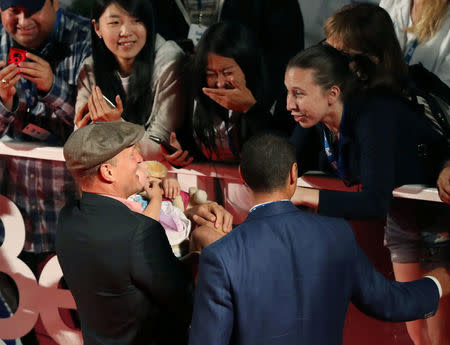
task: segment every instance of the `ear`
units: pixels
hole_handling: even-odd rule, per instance
[[[94,18],[93,20],[92,18],[91,22],[96,33],[99,38],[103,38],[102,37],[100,30],[99,25]]]
[[[328,90],[328,103],[329,105],[333,105],[335,103],[340,99],[341,93],[339,86],[335,85]]]
[[[112,165],[108,163],[103,163],[105,164],[102,164],[99,170],[99,177],[103,180],[108,183],[112,183],[116,180],[114,172],[112,168]]]
[[[244,178],[243,177],[241,170],[241,166],[239,164],[238,169],[239,175],[241,180],[244,185],[248,187],[248,186]]]
[[[298,166],[296,162],[294,162],[291,167],[289,177],[289,185],[297,185],[298,173]]]

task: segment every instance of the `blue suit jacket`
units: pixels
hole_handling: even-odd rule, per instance
[[[250,213],[246,221],[228,235],[204,249],[201,255],[198,284],[196,289],[193,319],[189,345],[254,344],[309,344],[341,344],[345,317],[350,300],[362,311],[376,318],[395,321],[402,321],[433,316],[437,308],[439,297],[437,286],[431,279],[426,278],[410,283],[401,283],[389,281],[376,271],[354,239],[352,230],[346,221],[307,213],[299,210],[290,201],[282,201],[259,207]]]

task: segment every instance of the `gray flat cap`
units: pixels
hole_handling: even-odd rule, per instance
[[[109,160],[126,148],[138,142],[143,136],[145,131],[143,126],[121,121],[116,122],[95,122],[77,130],[70,135],[64,146],[63,152],[66,162],[67,168],[71,171],[83,171],[94,167]]]

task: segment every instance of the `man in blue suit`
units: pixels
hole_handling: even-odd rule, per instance
[[[254,344],[309,344],[341,344],[345,317],[350,300],[362,311],[378,319],[397,321],[403,321],[429,317],[435,314],[440,297],[450,292],[450,277],[443,268],[430,272],[429,276],[413,282],[401,283],[390,281],[377,272],[355,241],[351,227],[344,220],[316,215],[299,210],[289,200],[295,191],[297,179],[297,167],[295,149],[283,139],[273,135],[265,134],[248,141],[244,147],[241,159],[241,174],[245,182],[250,188],[255,206],[251,210],[246,221],[229,234],[204,249],[201,256],[189,345]]]

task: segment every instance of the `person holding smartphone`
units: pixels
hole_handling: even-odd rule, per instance
[[[118,1],[94,1],[92,9],[92,25],[91,32],[93,44],[92,55],[85,62],[79,78],[75,125],[79,128],[91,122],[124,120],[145,126],[147,134],[141,142],[144,159],[155,159],[160,153],[159,145],[149,138],[150,134],[164,141],[168,141],[170,132],[176,128],[184,109],[184,97],[180,89],[180,77],[179,68],[184,55],[181,49],[172,41],[166,41],[153,30],[154,22],[153,10],[149,1],[143,0],[130,1],[122,0]]]

